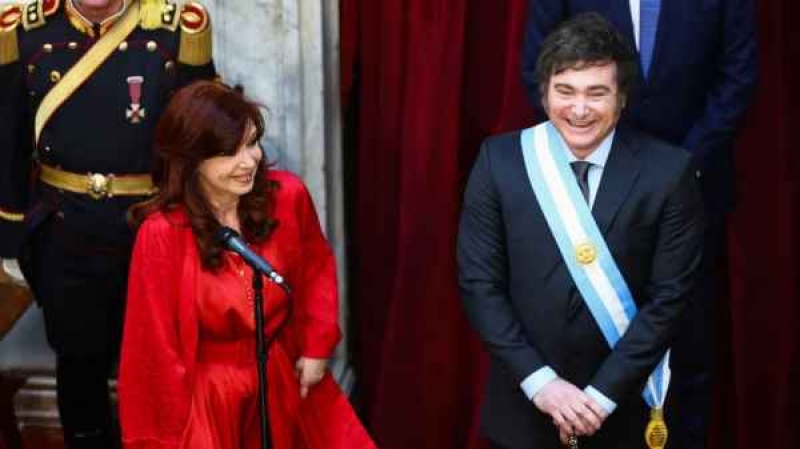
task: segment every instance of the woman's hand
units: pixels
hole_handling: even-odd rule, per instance
[[[327,365],[327,359],[319,359],[304,357],[300,357],[297,362],[295,368],[295,372],[300,384],[300,394],[302,398],[306,397],[310,388],[319,382],[322,378],[324,376]]]

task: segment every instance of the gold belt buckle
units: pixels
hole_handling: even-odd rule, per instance
[[[93,199],[97,200],[99,199],[113,196],[112,189],[112,183],[114,176],[113,174],[105,175],[98,173],[88,173],[87,176],[88,181],[87,188],[87,192]]]

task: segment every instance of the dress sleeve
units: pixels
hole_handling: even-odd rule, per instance
[[[179,447],[189,411],[190,397],[188,371],[181,357],[178,318],[178,298],[181,267],[179,252],[176,247],[177,237],[173,226],[163,219],[149,219],[140,227],[134,248],[129,277],[128,293],[118,386],[120,419],[125,449],[175,449]]]
[[[296,193],[296,214],[302,247],[300,277],[294,284],[296,311],[302,339],[301,346],[301,355],[318,359],[330,357],[341,337],[341,333],[338,324],[338,297],[335,261],[331,250],[323,234],[309,192],[301,183]]]

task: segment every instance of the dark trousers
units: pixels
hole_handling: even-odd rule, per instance
[[[684,315],[672,347],[671,365],[672,369],[672,377],[665,409],[665,416],[669,430],[668,448],[679,449],[702,449],[706,447],[711,405],[712,383],[714,375],[716,316],[719,309],[718,302],[722,300],[725,289],[722,283],[727,281],[724,268],[727,261],[727,235],[724,223],[717,223],[709,226],[704,247],[704,259],[696,293]]]
[[[59,411],[64,434],[65,444],[68,449],[109,449],[117,447],[119,436],[112,419],[112,411],[109,396],[108,383],[114,361],[106,357],[99,356],[78,358],[70,357],[57,357],[57,390]]]
[[[32,234],[30,265],[36,298],[43,309],[48,341],[57,356],[57,390],[59,411],[67,449],[111,449],[119,446],[119,433],[116,428],[109,396],[108,381],[112,376],[120,347],[130,251],[130,246],[111,246],[100,244],[91,236],[91,232],[102,233],[102,229],[77,229],[65,220],[63,214],[53,214]]]

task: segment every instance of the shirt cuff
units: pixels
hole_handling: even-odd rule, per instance
[[[599,391],[590,385],[584,389],[584,392],[598,403],[609,415],[615,411],[617,404]]]
[[[519,385],[529,400],[532,400],[535,395],[548,383],[558,377],[554,370],[548,366],[544,366],[528,376]]]

